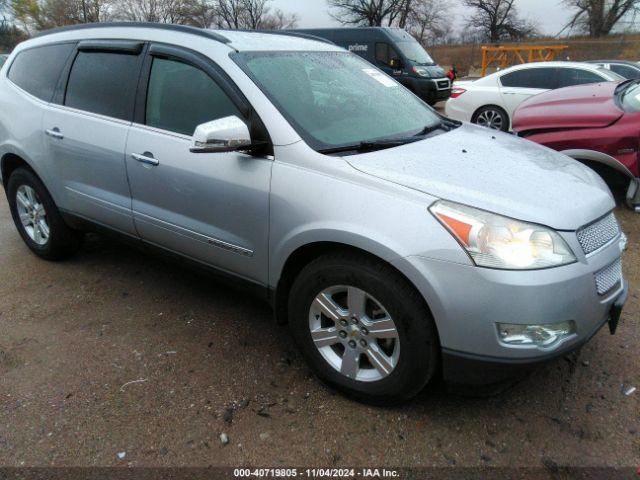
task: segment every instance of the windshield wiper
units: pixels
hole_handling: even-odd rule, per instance
[[[392,138],[369,141],[364,141],[357,144],[330,148],[319,150],[319,153],[328,154],[352,151],[365,152],[373,151],[396,147],[421,140],[425,136],[437,130],[443,130],[447,132],[461,125],[461,123],[450,119],[443,118],[441,121],[433,125],[426,126],[423,130],[410,137]]]

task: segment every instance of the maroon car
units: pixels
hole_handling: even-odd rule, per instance
[[[621,83],[609,82],[564,88],[543,93],[526,100],[516,110],[513,117],[513,129],[518,135],[566,154],[587,164],[599,173],[615,187],[623,178],[626,189],[626,202],[631,207],[640,213],[640,80],[628,80]]]

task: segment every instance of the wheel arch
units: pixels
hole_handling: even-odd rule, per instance
[[[632,172],[627,167],[614,157],[602,152],[585,149],[567,149],[560,152],[576,160],[601,164],[606,166],[624,175],[630,179],[634,179],[635,178]]]
[[[43,181],[42,177],[31,164],[24,155],[12,151],[8,151],[1,156],[0,163],[0,175],[2,179],[2,184],[6,189],[9,178],[16,169],[21,167],[29,169]]]
[[[391,262],[391,258],[387,258],[355,245],[336,241],[315,241],[299,246],[288,255],[281,268],[278,275],[278,280],[272,296],[272,302],[276,321],[280,324],[288,324],[288,303],[289,293],[295,279],[305,266],[317,258],[327,253],[344,252],[366,257],[385,264],[403,278],[420,296],[425,306],[433,316],[433,313],[428,303],[414,282]]]
[[[476,109],[473,113],[471,117],[473,123],[475,123],[476,118],[480,111],[486,108],[492,107],[500,110],[504,113],[510,122],[510,118],[505,108],[499,105],[492,103],[488,103],[490,104],[485,104],[477,108]]]
[[[624,199],[628,207],[637,211],[640,209],[640,178],[636,178],[633,173],[627,167],[614,157],[604,153],[585,149],[572,149],[560,152],[589,166],[600,167],[600,171],[594,168],[604,181],[605,179],[602,174],[606,175],[613,173],[617,179],[626,178],[629,182]],[[614,192],[614,196],[617,195],[614,188],[610,186]],[[615,186],[618,186],[616,182]]]

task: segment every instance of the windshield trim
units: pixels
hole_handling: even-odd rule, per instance
[[[363,60],[359,56],[347,51],[331,51],[281,50],[272,50],[268,51],[252,51],[232,52],[228,55],[259,89],[285,119],[308,146],[319,153],[335,151],[347,151],[348,147],[354,146],[354,142],[346,142],[342,144],[326,144],[317,140],[311,135],[306,130],[268,90],[252,72],[246,63],[245,58],[252,55],[261,55],[265,56],[277,54],[310,54],[327,53],[351,56],[359,60]],[[397,134],[392,137],[386,136],[359,139],[362,142],[374,142],[382,140],[388,140],[391,138],[406,138],[416,134],[420,130],[419,128]],[[426,108],[432,111],[437,122],[441,122],[444,117],[434,110],[420,98],[416,96],[416,99],[422,103]],[[358,150],[354,147],[353,151]],[[378,68],[374,66],[370,68]],[[401,84],[398,85],[403,88]]]

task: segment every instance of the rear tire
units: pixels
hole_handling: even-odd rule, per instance
[[[507,132],[509,129],[510,123],[508,115],[502,108],[492,105],[481,107],[477,112],[475,112],[472,118],[472,123],[492,129]]]
[[[18,168],[10,176],[7,186],[7,193],[11,214],[17,229],[23,240],[32,251],[41,258],[48,260],[60,260],[73,254],[80,248],[83,236],[81,232],[72,229],[66,224],[52,198],[43,183],[32,171],[25,168]]]
[[[421,296],[407,280],[388,265],[364,255],[348,253],[336,253],[325,255],[313,261],[303,269],[293,283],[289,297],[289,322],[293,335],[309,364],[319,378],[338,390],[358,400],[378,405],[395,404],[411,398],[423,389],[435,372],[439,357],[439,341],[434,321]]]

